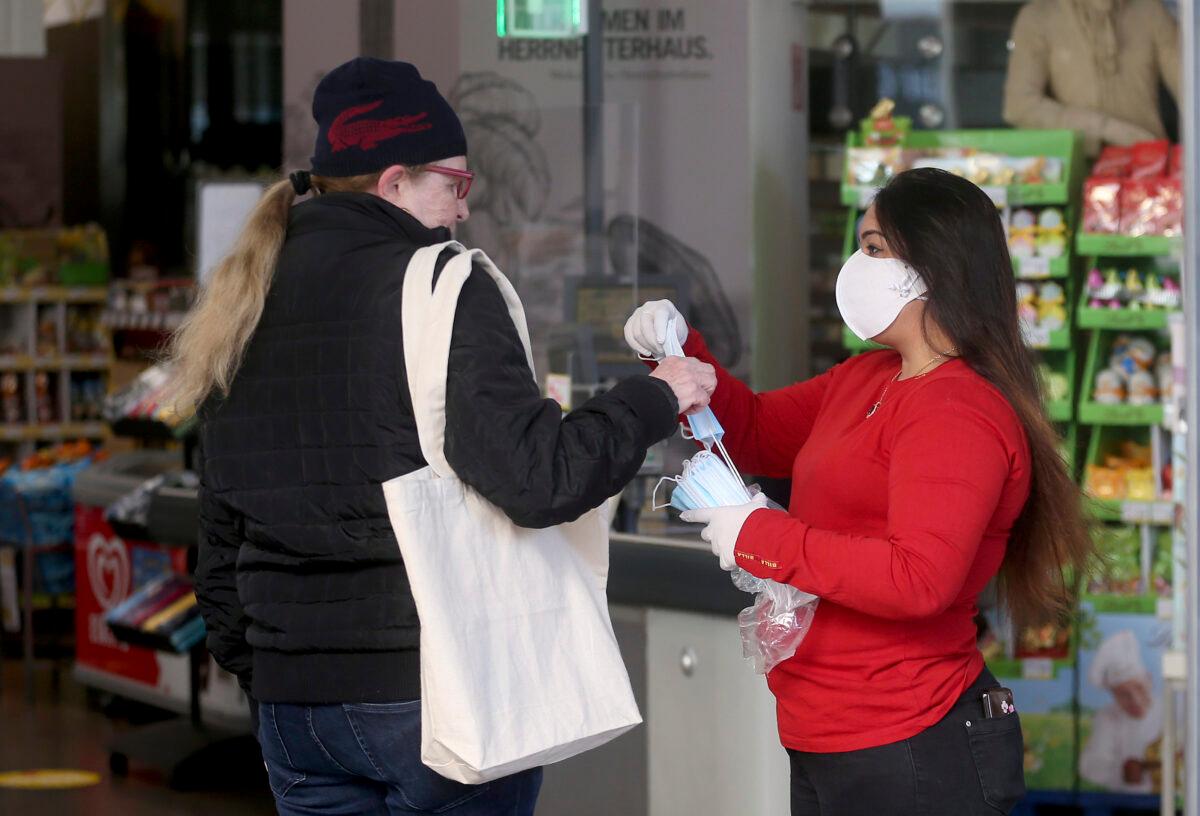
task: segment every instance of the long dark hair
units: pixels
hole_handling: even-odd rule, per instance
[[[964,361],[996,387],[1010,402],[1026,432],[1032,460],[1031,496],[1015,524],[1000,573],[1000,590],[1019,624],[1059,622],[1069,609],[1073,594],[1068,576],[1082,577],[1090,565],[1095,549],[1083,511],[1081,493],[1059,451],[1060,437],[1045,413],[1040,380],[1032,354],[1024,343],[1019,326],[1012,265],[999,213],[991,199],[975,184],[939,169],[917,169],[897,174],[875,198],[875,213],[891,252],[911,265],[928,285],[925,316],[947,336]]]

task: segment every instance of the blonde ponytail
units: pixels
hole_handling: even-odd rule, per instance
[[[168,355],[172,365],[174,407],[180,412],[189,413],[200,405],[212,391],[227,394],[246,347],[260,319],[286,232],[289,213],[295,194],[290,180],[275,182],[267,189],[250,215],[231,252],[213,270],[206,283],[199,289],[196,302],[171,339]]]
[[[199,407],[212,392],[226,395],[241,363],[246,348],[260,320],[286,233],[290,209],[296,197],[292,183],[286,179],[275,183],[267,189],[250,215],[231,252],[215,267],[204,286],[199,289],[197,300],[169,342],[168,359],[172,369],[172,402],[177,411],[188,413]],[[359,176],[332,178],[313,176],[310,182],[315,192],[369,192],[376,186],[380,173]]]

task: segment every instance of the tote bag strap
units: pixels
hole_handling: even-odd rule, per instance
[[[455,316],[461,290],[476,264],[495,280],[520,338],[531,372],[533,362],[526,319],[522,305],[512,285],[480,249],[468,250],[456,241],[421,248],[415,253],[406,271],[402,297],[402,322],[404,351],[409,387],[422,453],[434,473],[440,477],[452,476],[454,472],[444,455],[446,385],[449,354]],[[447,262],[440,275],[435,290],[432,282],[438,258],[446,248],[459,253]]]

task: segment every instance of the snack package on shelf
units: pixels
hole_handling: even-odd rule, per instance
[[[1182,291],[1176,277],[1151,271],[1140,272],[1136,267],[1126,270],[1124,275],[1115,267],[1103,269],[1095,267],[1090,270],[1086,279],[1087,306],[1092,309],[1179,310],[1182,302]]]
[[[1094,234],[1118,234],[1121,224],[1121,181],[1117,179],[1096,177],[1085,180],[1083,195],[1083,232]]]
[[[25,404],[24,379],[21,374],[14,372],[6,372],[0,375],[0,420],[7,424],[18,424],[25,421]]]
[[[1109,178],[1118,179],[1128,177],[1132,160],[1132,147],[1110,145],[1105,147],[1092,168],[1092,176],[1100,178]]]
[[[1143,337],[1132,337],[1121,335],[1115,340],[1109,360],[1108,367],[1098,372],[1093,386],[1092,401],[1106,405],[1154,405],[1164,400],[1164,394],[1169,395],[1173,373],[1168,352],[1159,353],[1153,342]]]
[[[1125,526],[1104,526],[1097,529],[1096,544],[1101,556],[1099,569],[1093,572],[1087,592],[1094,595],[1129,595],[1137,593],[1141,574],[1141,543],[1137,528]]]
[[[1118,234],[1132,237],[1153,236],[1173,237],[1182,233],[1183,187],[1181,177],[1181,153],[1178,145],[1172,146],[1164,139],[1135,144],[1127,148],[1111,146],[1105,149],[1093,167],[1092,176],[1085,181],[1083,197],[1083,232],[1090,234]]]
[[[1129,178],[1134,179],[1156,178],[1166,175],[1168,168],[1171,144],[1165,139],[1136,143],[1131,150],[1131,158],[1129,168]]]

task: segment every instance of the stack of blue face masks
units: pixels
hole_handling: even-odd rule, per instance
[[[661,509],[669,505],[680,511],[697,509],[740,505],[751,501],[751,496],[741,479],[732,468],[716,454],[708,450],[702,451],[683,463],[683,474],[678,477],[663,477],[655,490],[655,494],[664,482],[672,482],[676,485],[667,504],[660,504],[655,498],[654,509]]]

